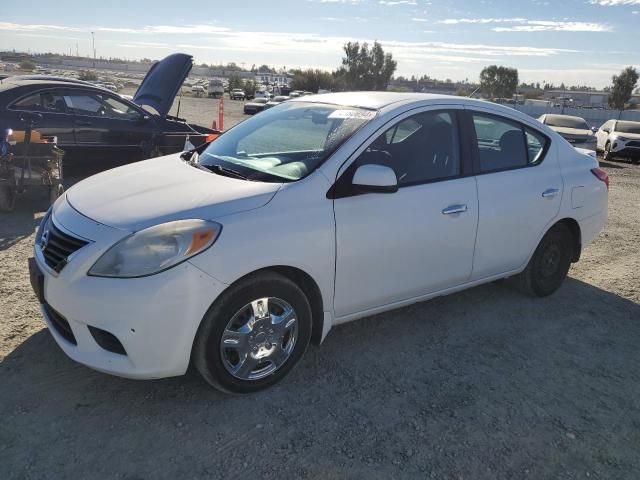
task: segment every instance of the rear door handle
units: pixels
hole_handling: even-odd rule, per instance
[[[468,209],[466,204],[458,204],[456,205],[451,205],[442,210],[442,214],[447,215],[462,213],[466,212]]]
[[[546,198],[553,197],[557,196],[559,193],[559,189],[553,188],[551,188],[546,190],[542,193],[542,197]]]

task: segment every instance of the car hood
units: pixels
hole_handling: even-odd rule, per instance
[[[640,140],[640,134],[629,133],[617,132],[617,131],[612,134],[615,135],[613,136],[626,138],[634,140]]]
[[[136,231],[154,225],[174,220],[195,218],[210,219],[261,207],[270,201],[282,184],[249,181],[222,176],[192,166],[180,158],[179,154],[143,161],[106,171],[86,179],[70,188],[66,194],[68,203],[82,215],[102,224],[129,231]]]
[[[184,81],[193,67],[193,56],[181,53],[177,53],[167,56],[162,60],[153,64],[140,85],[133,97],[133,101],[140,106],[147,106],[152,108],[164,117],[168,114],[173,104],[175,98]]]
[[[577,139],[585,139],[593,135],[593,133],[591,130],[570,128],[564,127],[560,127],[550,126],[550,128],[557,132],[562,136],[566,138]]]

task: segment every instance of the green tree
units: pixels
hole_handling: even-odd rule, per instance
[[[88,70],[84,70],[79,72],[78,78],[79,80],[88,81],[94,81],[98,80],[98,77],[96,73],[92,71]]]
[[[234,89],[243,89],[244,85],[242,79],[239,75],[234,73],[235,74],[231,74],[228,78],[228,85],[229,91],[233,90]]]
[[[342,67],[336,72],[336,76],[342,77],[342,81],[347,89],[358,90],[385,90],[397,67],[397,63],[390,53],[385,53],[381,45],[376,41],[370,49],[366,42],[361,45],[357,42],[348,42],[343,47],[345,54],[342,60]]]
[[[235,71],[240,71],[243,69],[234,62],[230,62],[224,67],[222,67],[226,70]]]
[[[253,97],[257,88],[257,85],[254,79],[248,79],[243,82],[243,87],[238,87],[243,89],[247,97]]]
[[[490,98],[511,98],[516,93],[518,82],[518,73],[517,69],[501,66],[491,65],[483,69],[480,74],[480,85],[484,94]]]
[[[28,60],[25,60],[19,63],[19,69],[29,71],[35,70],[36,66],[32,61]]]
[[[625,106],[629,101],[632,95],[632,93],[637,84],[639,76],[637,71],[632,67],[627,67],[618,75],[613,75],[612,80],[611,93],[608,100],[610,106],[619,110],[624,110]]]
[[[318,69],[309,69],[307,70],[298,70],[294,72],[294,76],[291,85],[294,90],[302,90],[317,93],[319,89],[333,90],[333,78],[330,72],[328,72]]]

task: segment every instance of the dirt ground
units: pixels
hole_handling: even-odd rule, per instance
[[[45,197],[24,199],[13,214],[0,214],[0,479],[81,478],[103,479],[202,478],[297,478],[576,479],[637,479],[640,473],[640,168],[621,163],[603,163],[611,178],[609,223],[598,239],[588,247],[561,290],[547,299],[526,298],[503,284],[492,284],[334,328],[320,348],[310,347],[301,363],[282,384],[254,396],[234,397],[221,394],[208,387],[192,369],[185,377],[154,381],[131,381],[98,373],[69,360],[56,345],[44,325],[29,283],[26,259],[31,253],[36,225],[46,206]],[[183,99],[182,106],[194,120],[210,122],[217,108],[213,100]],[[241,120],[236,102],[234,119]]]

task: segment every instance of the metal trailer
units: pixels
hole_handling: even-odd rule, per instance
[[[8,142],[9,131],[5,131],[0,139],[0,211],[8,212],[13,210],[18,195],[28,192],[34,187],[47,187],[50,202],[52,203],[64,192],[63,181],[63,151],[57,147],[54,139],[46,143],[31,143],[32,125],[27,125],[24,135],[24,141],[13,145]]]

